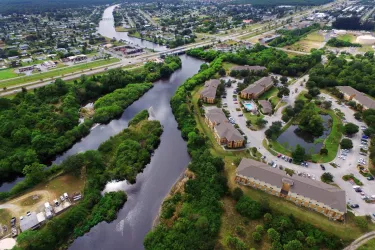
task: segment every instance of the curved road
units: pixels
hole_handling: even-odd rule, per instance
[[[367,233],[363,235],[359,238],[352,242],[350,245],[343,249],[344,250],[355,250],[359,247],[364,244],[368,241],[374,238],[375,238],[375,231],[373,231],[368,233]]]

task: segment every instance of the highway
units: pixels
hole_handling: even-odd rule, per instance
[[[121,58],[120,62],[91,69],[81,71],[67,75],[54,77],[48,80],[40,81],[35,81],[7,87],[7,89],[0,92],[0,96],[5,96],[14,94],[21,91],[21,88],[32,89],[44,86],[52,83],[55,79],[60,78],[67,81],[79,78],[83,74],[90,75],[103,73],[107,70],[141,63],[151,59],[156,58],[163,54],[177,54],[192,49],[212,45],[216,42],[220,41],[223,42],[229,40],[233,40],[239,42],[241,41],[240,37],[251,35],[259,35],[258,32],[263,31],[261,34],[273,32],[280,27],[280,23],[292,17],[294,22],[299,22],[301,18],[315,11],[330,8],[338,2],[335,2],[316,7],[306,11],[282,18],[277,20],[277,23],[272,21],[264,24],[256,29],[249,31],[241,31],[225,36],[212,36],[212,40],[189,44],[187,45],[161,52],[155,52],[142,55],[132,58]],[[303,55],[310,54],[306,52],[294,51],[282,48],[274,48],[285,52]],[[275,28],[265,30],[263,29],[269,26],[273,27]],[[116,54],[110,53],[112,56],[119,58]],[[109,53],[107,50],[106,53]]]

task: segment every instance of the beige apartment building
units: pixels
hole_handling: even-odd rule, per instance
[[[268,77],[264,77],[260,79],[243,90],[240,93],[241,98],[246,99],[256,99],[261,95],[271,88],[274,84],[272,79],[269,75]]]
[[[273,168],[264,163],[256,161],[251,159],[243,158],[236,171],[235,181],[239,184],[261,190],[268,193],[285,199],[293,203],[298,206],[308,208],[324,215],[333,220],[344,220],[344,217],[347,210],[346,198],[345,191],[331,185],[318,181],[313,180],[308,178],[295,175],[291,176],[287,175],[285,171],[275,168]]]
[[[216,108],[206,110],[205,117],[205,121],[208,126],[213,130],[216,141],[221,145],[225,145],[228,148],[240,148],[245,146],[245,139],[237,129],[229,122],[224,113],[220,108]]]
[[[200,99],[201,99],[206,103],[213,104],[215,101],[217,89],[220,83],[220,81],[216,79],[211,79],[207,81],[206,81],[204,85],[204,89],[201,91],[200,95]]]
[[[348,100],[354,101],[362,106],[362,110],[366,110],[371,108],[374,109],[375,107],[375,101],[371,98],[367,96],[363,93],[349,86],[337,86],[336,88],[344,95],[344,99],[348,101],[350,101]]]

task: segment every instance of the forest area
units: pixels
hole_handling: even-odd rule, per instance
[[[48,171],[75,175],[86,179],[83,195],[83,199],[76,205],[60,216],[55,217],[41,229],[34,231],[29,230],[20,234],[17,239],[18,244],[16,249],[31,250],[45,250],[56,249],[62,246],[67,247],[72,240],[83,235],[96,225],[102,221],[110,222],[117,218],[117,212],[123,205],[126,201],[126,194],[122,191],[105,193],[103,197],[101,193],[108,181],[115,180],[122,180],[127,179],[134,184],[136,174],[142,171],[145,166],[151,161],[151,155],[158,146],[160,142],[160,137],[163,131],[162,127],[159,121],[147,121],[148,115],[143,111],[138,114],[136,119],[131,121],[131,125],[120,133],[100,145],[99,149],[85,152],[70,157],[60,165],[55,165]]]
[[[112,70],[103,75],[90,77],[82,75],[80,79],[69,83],[57,79],[55,83],[30,91],[19,93],[12,99],[0,98],[0,121],[3,125],[0,130],[0,171],[1,181],[5,181],[13,177],[24,174],[24,167],[36,164],[47,164],[58,154],[63,152],[77,141],[88,134],[94,122],[107,122],[122,113],[125,108],[141,96],[153,85],[149,83],[161,78],[169,76],[172,72],[181,67],[181,60],[177,57],[166,57],[164,64],[152,63],[146,63],[142,69],[137,71],[125,71],[120,69]],[[97,110],[92,119],[87,119],[79,125],[79,108],[93,101]],[[19,183],[9,192],[0,194],[1,199],[17,193],[36,184],[25,181]]]

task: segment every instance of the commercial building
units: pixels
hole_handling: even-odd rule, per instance
[[[32,64],[31,66],[27,66],[19,68],[18,70],[21,74],[21,72],[30,71],[34,70],[34,66]]]
[[[257,81],[253,84],[249,85],[248,87],[241,91],[240,96],[244,99],[256,99],[261,95],[271,88],[274,84],[274,83],[271,77],[269,75],[268,77],[264,77]]]
[[[375,101],[371,98],[367,96],[363,93],[349,86],[337,86],[339,87],[335,87],[343,94],[345,100],[350,101],[348,100],[353,101],[362,106],[362,110],[366,110],[371,108],[375,108]]]
[[[245,139],[237,129],[230,123],[221,109],[217,108],[206,110],[205,119],[206,124],[214,131],[214,135],[216,140],[220,145],[224,145],[228,148],[239,148],[245,146]]]
[[[25,215],[21,221],[20,219],[20,224],[21,232],[23,232],[30,229],[33,230],[34,230],[40,227],[41,224],[38,220],[36,213],[32,212],[30,215],[26,216]]]
[[[76,63],[85,61],[89,58],[85,55],[78,55],[74,56],[71,56],[67,57],[64,61],[68,62],[72,62]]]
[[[200,99],[202,99],[204,103],[209,103],[211,104],[215,102],[215,100],[217,89],[220,83],[220,81],[216,79],[211,79],[207,81],[206,81],[203,89],[200,94]]]
[[[344,216],[347,210],[346,198],[345,191],[338,188],[337,187],[307,178],[295,175],[291,176],[287,175],[285,171],[273,168],[264,163],[256,161],[251,159],[243,158],[236,171],[235,181],[240,184],[254,188],[285,199],[299,206],[305,207],[320,213],[333,220],[344,220]]]

